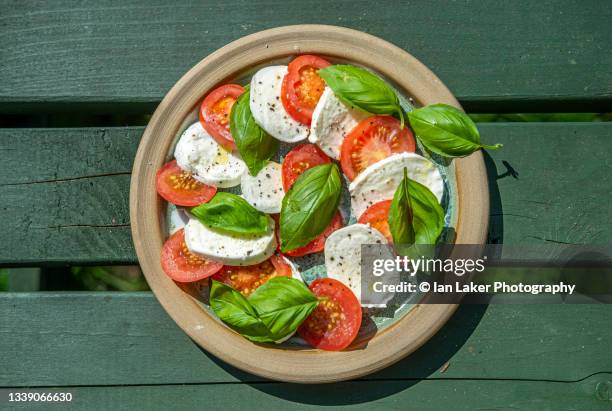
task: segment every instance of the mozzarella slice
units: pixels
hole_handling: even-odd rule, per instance
[[[192,252],[222,263],[229,265],[243,266],[257,264],[262,262],[269,258],[275,252],[276,246],[276,241],[274,229],[274,221],[269,217],[269,224],[267,233],[263,235],[234,235],[214,230],[206,226],[196,219],[191,218],[185,227],[185,237],[187,248]]]
[[[284,77],[288,71],[287,66],[282,65],[278,66],[271,66],[260,69],[252,78],[250,89],[250,106],[251,112],[257,124],[265,130],[270,135],[282,141],[291,143],[303,140],[308,137],[310,131],[308,127],[296,121],[288,114],[283,105],[281,99],[281,90]]]
[[[281,164],[270,161],[255,177],[246,172],[242,175],[241,185],[242,195],[245,199],[249,203],[258,210],[269,214],[276,213],[280,213],[284,192],[282,184]]]
[[[333,278],[341,282],[350,288],[361,302],[361,244],[387,244],[387,241],[383,234],[368,225],[362,224],[354,224],[338,230],[331,234],[327,239],[325,243],[325,264],[328,278]],[[386,252],[380,258],[394,258],[387,247],[380,248]]]
[[[195,179],[205,184],[223,188],[239,185],[242,174],[246,171],[246,166],[242,159],[236,154],[229,152],[220,145],[205,131],[200,122],[196,122],[187,128],[182,135],[175,149],[175,157],[179,167],[192,173]]]
[[[397,188],[403,178],[403,169],[407,168],[408,177],[424,185],[441,201],[444,190],[444,182],[438,169],[433,162],[415,153],[399,153],[384,159],[370,166],[357,176],[349,186],[349,191],[351,195],[351,208],[353,216],[358,219],[369,206],[381,201],[392,199]]]
[[[368,117],[367,113],[350,107],[346,105],[338,99],[329,87],[326,87],[318,103],[313,112],[311,127],[311,132],[308,138],[310,142],[317,144],[326,154],[335,159],[339,159],[340,155],[340,150],[344,137],[362,120]]]

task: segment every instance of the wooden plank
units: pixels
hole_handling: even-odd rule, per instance
[[[250,33],[283,25],[313,23],[347,26],[379,36],[410,52],[435,71],[469,110],[487,112],[504,110],[517,111],[610,111],[612,95],[611,9],[606,2],[591,0],[578,2],[569,0],[532,2],[490,3],[465,0],[454,2],[438,0],[425,3],[392,1],[375,8],[366,0],[343,0],[331,2],[303,0],[298,3],[275,0],[252,2],[245,0],[165,3],[140,0],[120,5],[110,0],[91,2],[49,2],[4,0],[0,36],[3,40],[0,50],[0,113],[59,110],[120,112],[133,111],[150,112],[179,77],[201,59],[221,46]]]
[[[0,252],[0,260],[10,265],[26,265],[39,264],[42,260],[51,264],[76,263],[135,263],[135,256],[130,234],[128,201],[131,166],[143,128],[82,129],[0,129],[0,196],[3,200],[0,213],[10,234],[11,244]]]
[[[0,129],[0,219],[5,222],[5,236],[11,239],[0,250],[0,265],[83,264],[87,263],[116,264],[136,263],[129,227],[128,196],[129,174],[142,127],[98,129]],[[484,141],[505,143],[504,149],[489,152],[487,163],[490,179],[491,203],[490,242],[513,244],[559,242],[604,244],[612,241],[612,225],[600,223],[609,220],[612,210],[607,176],[612,174],[608,153],[612,152],[612,123],[481,123],[480,127]],[[515,178],[508,171],[508,167],[518,173]]]
[[[35,390],[39,392],[71,392],[73,396],[70,406],[75,409],[89,409],[93,407],[106,410],[127,409],[165,410],[172,409],[217,409],[241,411],[247,409],[283,410],[292,409],[317,409],[323,406],[332,406],[336,409],[378,410],[403,409],[436,410],[444,409],[461,410],[472,410],[476,409],[499,410],[519,409],[524,410],[609,410],[610,402],[602,398],[602,391],[611,378],[612,374],[601,374],[579,382],[567,383],[536,381],[430,381],[387,381],[383,382],[359,381],[319,386],[291,385],[278,383],[194,385],[182,386],[137,386],[58,388]],[[11,404],[11,409],[20,405]]]
[[[65,293],[0,293],[0,350],[3,354],[3,365],[0,369],[0,386],[40,386],[178,384],[192,384],[242,382],[262,382],[261,378],[241,372],[203,352],[172,321],[150,293]],[[373,380],[408,379],[522,379],[572,382],[598,372],[612,372],[612,358],[609,354],[612,326],[609,305],[492,305],[487,306],[462,306],[441,331],[410,357],[366,379]]]

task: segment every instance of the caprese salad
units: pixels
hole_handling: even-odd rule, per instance
[[[435,244],[444,226],[444,210],[441,204],[446,185],[436,163],[417,152],[416,134],[426,152],[451,157],[463,156],[484,147],[473,122],[461,111],[441,103],[406,112],[393,88],[372,71],[355,65],[335,64],[320,56],[300,55],[286,65],[274,65],[258,69],[247,84],[223,84],[206,95],[199,109],[199,120],[183,131],[174,149],[174,159],[163,166],[157,174],[156,189],[162,198],[186,211],[189,218],[185,225],[170,235],[161,251],[161,267],[175,282],[205,282],[210,288],[210,305],[219,319],[253,342],[283,342],[296,333],[311,346],[326,350],[343,350],[357,337],[362,321],[361,292],[361,244],[388,244],[395,253],[405,253],[412,244]],[[305,284],[293,259],[318,253],[323,255],[327,275]],[[350,194],[350,215],[338,210],[344,185]],[[281,143],[292,147],[280,160],[278,153]]]

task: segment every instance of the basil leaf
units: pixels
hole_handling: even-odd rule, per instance
[[[250,110],[250,91],[248,85],[232,107],[230,115],[230,130],[240,154],[246,165],[251,175],[255,176],[267,164],[268,160],[272,158],[278,150],[280,143],[264,131],[255,121]]]
[[[249,340],[257,342],[277,342],[293,333],[318,305],[318,300],[302,282],[288,277],[277,277],[271,279],[259,288],[247,299],[239,292],[223,283],[212,280],[210,299],[211,308],[220,319]]]
[[[468,155],[481,148],[497,149],[502,147],[502,144],[490,145],[484,145],[480,143],[480,136],[476,125],[466,114],[454,107],[443,104],[434,104],[412,111],[407,114],[411,127],[422,142],[432,152],[449,157],[460,157]]]
[[[435,245],[444,227],[444,210],[440,205],[435,195],[425,186],[413,180],[408,178],[405,169],[404,179],[396,191],[389,213],[388,221],[395,245],[405,249],[405,246],[414,244],[421,245]],[[410,222],[405,217],[411,214],[413,235],[410,235],[410,230],[401,226]],[[409,197],[409,202],[404,199],[405,191]],[[406,210],[407,206],[411,208],[411,213]],[[404,208],[404,210],[399,210],[399,208]],[[404,234],[406,230],[409,234]]]
[[[255,290],[249,298],[249,302],[255,307],[260,318],[276,341],[291,335],[318,305],[318,298],[300,281],[292,278],[280,276],[282,277],[274,277]]]
[[[413,214],[409,189],[409,181],[406,168],[404,168],[404,177],[396,190],[389,210],[388,219],[390,231],[395,245],[412,245],[415,241],[415,233],[413,223]]]
[[[319,70],[318,74],[333,91],[336,96],[346,104],[374,114],[384,114],[391,115],[396,114],[399,118],[403,127],[405,114],[399,102],[399,100],[394,90],[383,80],[368,70],[358,67],[350,65],[332,65]]]
[[[341,189],[340,173],[337,166],[331,162],[310,168],[297,178],[283,199],[280,217],[280,234],[281,250],[285,252],[298,248],[307,244],[323,232],[336,212],[340,201]]]
[[[259,317],[256,310],[246,298],[239,292],[225,284],[214,280],[212,280],[210,295],[210,306],[218,317],[236,331],[250,340],[257,342],[271,342],[276,340],[270,338],[268,329]]]
[[[191,209],[191,213],[203,224],[211,228],[230,233],[242,235],[246,234],[263,235],[267,233],[269,229],[269,218],[263,213],[257,210],[241,197],[237,195],[225,192],[217,192],[213,198],[208,202]]]

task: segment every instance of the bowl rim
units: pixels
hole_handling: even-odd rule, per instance
[[[418,305],[398,321],[365,343],[345,351],[337,352],[254,344],[233,331],[205,311],[187,288],[172,281],[161,269],[160,253],[165,236],[164,203],[156,194],[155,178],[184,119],[196,106],[207,91],[253,66],[282,57],[307,53],[328,55],[347,60],[372,68],[390,80],[420,105],[445,103],[461,109],[460,104],[446,87],[428,68],[407,52],[380,38],[348,28],[324,25],[294,25],[269,29],[240,38],[207,56],[181,77],[161,101],[144,132],[135,157],[130,188],[130,218],[134,246],[143,272],[154,294],[172,319],[199,345],[215,356],[238,368],[259,376],[285,382],[314,383],[334,382],[360,377],[388,366],[416,350],[442,327],[457,308],[456,304]],[[457,211],[456,244],[483,244],[486,240],[489,208],[488,185],[482,152],[478,151],[466,157],[454,159],[457,187]]]

